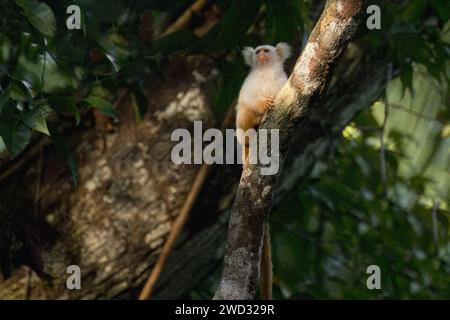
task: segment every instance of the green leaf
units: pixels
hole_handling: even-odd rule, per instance
[[[80,122],[81,118],[80,113],[78,109],[75,105],[74,103],[72,104],[68,104],[67,107],[68,108],[67,110],[73,114],[74,114],[75,118],[75,125],[78,126]]]
[[[125,40],[120,36],[115,33],[111,33],[102,37],[98,42],[98,43],[103,50],[101,51],[110,62],[115,72],[118,72],[127,65],[129,61],[130,51],[125,45]]]
[[[103,113],[111,117],[116,119],[118,118],[116,109],[107,101],[101,98],[93,96],[91,96],[83,100],[88,103],[93,107],[98,109]]]
[[[51,135],[50,134],[47,127],[46,116],[45,118],[46,113],[51,110],[47,105],[43,104],[44,105],[37,106],[31,110],[21,113],[20,117],[24,124],[29,128],[47,135]]]
[[[10,95],[9,95],[11,99],[19,102],[23,102],[28,100],[30,96],[29,97],[29,93],[22,83],[18,82],[13,82],[10,86]]]
[[[3,111],[0,117],[0,134],[7,149],[9,153],[12,158],[16,157],[19,153],[23,151],[28,144],[30,140],[31,135],[31,131],[20,119],[14,112],[11,107]]]
[[[65,97],[60,94],[52,94],[49,98],[49,104],[51,105],[52,109],[56,111],[57,112],[64,113],[68,113],[72,114],[75,118],[76,126],[78,126],[80,122],[81,118],[80,113],[78,109],[75,104],[73,97],[67,96]]]
[[[35,125],[33,128],[35,131],[40,132],[49,136],[50,136],[50,134],[47,125],[46,119],[44,114],[38,114],[35,120]]]
[[[15,0],[16,4],[21,7],[26,17],[32,26],[45,36],[52,37],[56,34],[56,22],[54,14],[50,7],[45,3],[40,3],[34,0]]]

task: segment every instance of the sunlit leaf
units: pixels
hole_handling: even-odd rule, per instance
[[[91,106],[99,110],[103,113],[111,117],[116,119],[118,118],[117,111],[109,102],[101,98],[93,96],[91,96],[83,100],[86,102]]]
[[[36,123],[34,129],[35,130],[38,132],[40,132],[47,135],[50,135],[47,125],[46,118],[43,114],[39,114],[36,118]]]
[[[43,133],[50,136],[47,125],[46,117],[46,113],[49,111],[48,106],[44,105],[40,105],[31,110],[21,113],[20,118],[28,128],[35,130],[35,131]]]

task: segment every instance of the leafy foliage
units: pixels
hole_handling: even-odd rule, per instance
[[[56,30],[56,26],[55,17],[52,10],[48,5],[44,3],[40,3],[34,0],[16,0],[16,4],[21,7],[26,17],[33,27],[39,31],[42,34],[49,37],[54,37]]]
[[[279,298],[413,298],[444,298],[450,296],[448,273],[450,269],[448,196],[436,212],[437,220],[434,227],[432,206],[423,204],[419,199],[409,203],[402,202],[405,194],[392,191],[400,187],[406,192],[416,192],[433,182],[422,179],[410,179],[400,175],[399,166],[412,163],[403,153],[402,149],[389,150],[387,154],[388,188],[388,196],[383,195],[379,147],[373,143],[379,139],[375,134],[347,129],[353,133],[339,142],[336,154],[330,162],[316,164],[315,176],[300,186],[298,192],[289,196],[276,211],[271,221],[273,233],[276,289]],[[368,290],[365,282],[368,277],[366,267],[377,264],[381,270],[381,290]],[[357,128],[360,122],[370,119],[373,125],[378,124],[368,111],[361,115],[351,128]],[[408,139],[401,133],[403,139]]]

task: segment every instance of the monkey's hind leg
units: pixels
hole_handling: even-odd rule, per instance
[[[245,142],[243,146],[242,147],[242,162],[244,169],[248,167],[249,163],[249,144]]]
[[[238,142],[242,145],[242,163],[244,168],[248,167],[249,163],[249,154],[250,150],[249,148],[250,142],[249,137],[244,134],[250,129],[254,129],[257,125],[259,123],[255,117],[255,113],[247,107],[238,108],[236,119],[236,128],[237,128],[243,131],[237,133],[237,138]]]

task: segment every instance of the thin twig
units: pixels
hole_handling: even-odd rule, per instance
[[[201,11],[206,4],[207,4],[207,0],[197,0],[170,26],[167,28],[165,32],[161,35],[162,37],[172,33],[181,29],[188,25],[193,15]]]

